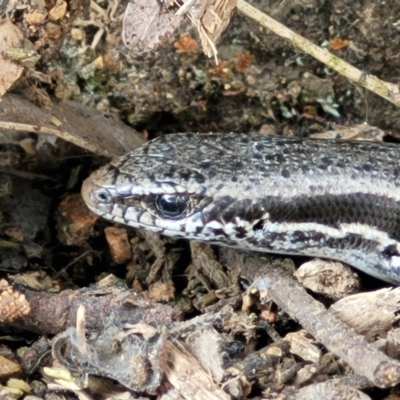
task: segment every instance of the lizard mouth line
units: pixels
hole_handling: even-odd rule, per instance
[[[400,157],[400,147],[394,144],[373,142],[351,142],[332,140],[304,139],[238,134],[170,134],[151,141],[94,174],[83,183],[82,196],[93,211],[110,220],[175,237],[193,239],[264,252],[307,255],[340,260],[388,282],[400,284],[400,168],[398,164]]]

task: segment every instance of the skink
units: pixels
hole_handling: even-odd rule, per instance
[[[240,248],[272,253],[313,256],[340,260],[373,276],[395,284],[400,284],[400,146],[390,143],[304,139],[241,134],[171,134],[160,137],[93,173],[83,184],[82,195],[91,210],[107,219],[177,238],[185,238]]]

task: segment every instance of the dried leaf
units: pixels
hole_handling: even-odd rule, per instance
[[[164,41],[170,37],[179,26],[183,19],[183,15],[177,13],[178,7],[163,3],[156,0],[130,0],[127,6],[124,17],[122,34],[125,45],[133,52],[139,55],[154,50]]]
[[[17,64],[4,55],[7,50],[18,47],[23,38],[22,32],[14,25],[9,21],[0,21],[0,66],[1,64],[0,73],[0,99],[21,75],[24,69],[23,67]]]
[[[197,8],[196,12],[189,11],[190,18],[195,26],[197,27],[204,53],[210,57],[214,55],[217,65],[217,51],[215,46],[223,32],[227,27],[233,14],[233,12],[237,4],[237,0],[196,0],[196,3],[203,5]],[[204,13],[200,13],[202,9]]]
[[[184,16],[188,17],[196,27],[199,33],[203,49],[206,55],[210,56],[214,55],[217,64],[218,64],[217,55],[215,44],[219,39],[222,33],[228,25],[238,0],[184,0],[179,2],[175,0],[169,2],[164,0],[130,0],[126,9],[123,24],[123,40],[126,46],[130,48],[134,53],[139,54],[145,53],[153,50],[172,35],[176,29],[180,26],[183,20]]]
[[[176,49],[178,53],[196,53],[198,48],[197,42],[193,39],[192,39],[188,33],[183,33],[180,37],[178,41],[174,42],[174,46]]]
[[[348,46],[349,45],[349,41],[348,40],[344,40],[339,38],[334,38],[336,39],[332,39],[329,43],[331,49],[335,51],[337,51]]]

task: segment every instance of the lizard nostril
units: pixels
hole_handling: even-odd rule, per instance
[[[100,203],[110,203],[113,201],[113,197],[112,196],[107,190],[103,188],[93,192],[92,195],[95,200]]]
[[[113,201],[113,197],[107,189],[100,187],[93,183],[93,179],[89,178],[84,181],[82,186],[81,193],[84,201],[91,207],[95,207],[99,204],[108,204]]]

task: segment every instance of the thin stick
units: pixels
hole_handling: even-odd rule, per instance
[[[69,142],[77,146],[85,149],[94,153],[98,152],[98,148],[94,145],[89,142],[81,138],[70,134],[69,132],[54,128],[51,128],[43,126],[16,122],[0,121],[0,131],[3,130],[7,131],[10,130],[29,132],[40,134],[56,136]],[[102,149],[103,155],[105,156],[112,157],[112,154],[106,149]]]
[[[393,386],[400,381],[400,362],[390,358],[379,350],[368,345],[361,335],[357,334],[344,323],[337,319],[318,302],[311,297],[304,289],[291,278],[286,276],[278,269],[270,274],[262,276],[253,283],[258,289],[262,297],[267,293],[274,302],[292,316],[311,334],[331,351],[340,357],[352,367],[355,373],[366,377],[377,386],[383,388]]]
[[[400,382],[400,362],[389,357],[377,349],[369,345],[362,336],[356,333],[347,325],[332,314],[319,302],[314,299],[290,274],[290,263],[280,259],[269,259],[253,253],[229,249],[224,249],[220,255],[224,264],[235,270],[239,270],[241,276],[254,281],[250,289],[250,293],[259,293],[262,299],[271,299],[283,310],[287,313],[329,350],[340,358],[353,368],[355,374],[363,376],[380,388],[392,387]]]
[[[259,24],[275,33],[277,35],[288,40],[294,46],[305,53],[310,55],[317,59],[329,67],[333,69],[353,82],[369,90],[391,102],[397,106],[400,106],[400,89],[397,85],[383,81],[374,76],[366,74],[343,60],[331,54],[328,50],[321,48],[299,35],[295,33],[283,25],[249,4],[244,0],[238,0],[237,9],[246,16],[258,22]]]

